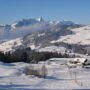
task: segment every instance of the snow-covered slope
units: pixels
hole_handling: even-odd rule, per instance
[[[65,43],[74,44],[81,44],[83,45],[90,44],[89,40],[90,38],[89,34],[90,30],[89,29],[90,27],[88,26],[83,26],[82,28],[82,25],[74,23],[75,22],[65,20],[61,21],[44,21],[42,17],[41,18],[35,19],[24,19],[15,23],[11,25],[0,25],[0,38],[1,42],[3,40],[7,40],[5,39],[9,40],[10,38],[10,41],[4,42],[0,44],[0,51],[4,51],[5,52],[15,50],[16,47],[16,50],[18,46],[22,45],[26,47],[31,47],[33,49],[39,49],[39,51],[48,51],[46,50],[53,51],[58,51],[65,52],[65,50],[67,47],[65,44]],[[64,44],[62,44],[63,41]],[[82,38],[83,37],[85,38]]]
[[[64,36],[61,36],[58,40],[54,40],[50,42],[52,43],[61,42],[70,43],[68,44],[73,44],[86,45],[90,45],[90,26],[89,25],[87,26],[82,27],[73,29],[70,30],[73,31],[73,34]]]
[[[55,42],[56,43],[63,43],[61,42],[69,44],[85,45],[90,45],[90,34],[89,36],[90,30],[90,26],[88,25],[86,26],[80,27],[78,28],[70,29],[69,32],[68,29],[67,28],[64,32],[65,35],[66,33],[66,35],[63,36],[61,27],[59,28],[57,27],[54,29],[50,27],[49,31],[48,29],[43,31],[44,32],[39,33],[38,31],[37,33],[28,35],[24,38],[19,38],[8,41],[1,44],[0,45],[0,50],[3,51],[9,51],[14,49],[21,45],[27,46],[25,47],[31,47],[33,49],[39,49],[39,51],[55,51],[60,52],[58,51],[65,52],[66,49],[63,45],[61,46],[58,44],[60,46],[55,46]],[[68,32],[69,33],[71,34],[68,34],[67,35],[67,30]],[[56,38],[57,36],[58,38],[58,39]],[[23,44],[22,43],[23,41]]]
[[[48,46],[44,48],[40,48],[39,51],[40,52],[46,52],[44,51],[53,52],[58,52],[65,53],[66,48],[62,47],[54,46]]]
[[[1,44],[0,45],[0,51],[8,52],[9,51],[15,50],[15,48],[16,48],[21,45],[22,45],[22,39],[21,38],[17,38],[17,39],[10,40]]]
[[[79,89],[83,90],[90,89],[90,76],[89,78],[90,73],[90,69],[80,68],[74,68],[70,69],[65,65],[63,64],[70,60],[72,60],[72,58],[54,58],[49,60],[50,64],[46,63],[44,63],[48,71],[48,73],[45,79],[44,78],[40,78],[36,76],[32,75],[28,76],[30,75],[25,75],[24,71],[26,66],[29,66],[29,64],[21,62],[17,63],[13,63],[9,64],[0,62],[0,89],[3,90],[32,90],[39,89],[37,90],[49,89],[53,90],[53,89],[57,90],[62,89],[64,90],[69,89],[69,90],[74,89],[76,90]],[[38,66],[38,67],[43,64],[43,63],[41,64],[33,64],[34,66]]]

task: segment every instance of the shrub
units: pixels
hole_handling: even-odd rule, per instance
[[[39,66],[36,70],[35,66],[36,68],[35,63],[33,66],[33,64],[29,66],[26,66],[24,72],[26,75],[33,75],[41,78],[45,78],[47,75],[47,69],[45,65],[43,65],[43,66],[39,68]]]
[[[41,69],[41,73],[40,71],[41,77],[44,77],[44,79],[47,75],[47,69],[45,65],[46,64],[44,64]]]

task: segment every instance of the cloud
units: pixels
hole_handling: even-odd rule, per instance
[[[28,25],[30,26],[19,27],[8,31],[1,29],[0,30],[0,39],[5,39],[16,38],[24,36],[28,34],[37,32],[46,28],[46,24],[44,23],[40,24],[42,23],[36,23],[38,24]]]

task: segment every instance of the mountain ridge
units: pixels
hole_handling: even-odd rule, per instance
[[[67,52],[65,51],[68,50],[72,52],[76,50],[76,48],[81,46],[82,47],[88,48],[86,47],[88,46],[89,48],[90,43],[86,43],[89,42],[90,36],[89,38],[90,26],[88,25],[83,25],[75,23],[74,22],[65,20],[61,21],[46,21],[41,17],[42,18],[34,19],[24,19],[18,22],[19,23],[17,26],[17,23],[12,24],[12,25],[14,29],[9,30],[5,31],[5,36],[4,33],[2,36],[8,40],[9,41],[3,42],[0,44],[0,50],[5,52],[9,51],[13,51],[19,48],[24,48],[31,47],[29,48],[41,51],[45,51],[45,47],[48,50],[52,48],[53,51],[57,51],[59,47],[59,53],[61,48],[62,53],[63,52]],[[1,40],[3,40],[2,37]],[[2,24],[1,26],[3,26]],[[88,38],[87,36],[88,34]],[[84,37],[86,38],[83,38]]]

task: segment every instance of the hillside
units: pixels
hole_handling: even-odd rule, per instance
[[[0,46],[0,50],[5,52],[14,50],[22,46],[25,47],[31,47],[33,49],[39,49],[50,46],[56,46],[57,48],[57,43],[53,43],[51,42],[56,41],[63,36],[64,37],[68,35],[71,35],[75,33],[72,30],[72,29],[82,27],[82,25],[74,23],[75,22],[69,21],[43,21],[45,20],[41,17],[42,18],[34,19],[24,19],[13,24],[12,25],[0,25],[0,33],[1,31],[0,39],[1,43]],[[63,45],[62,42],[60,42],[60,44],[58,46],[65,48],[67,48],[63,46],[65,46],[65,42]],[[10,28],[8,27],[10,26]]]
[[[0,51],[4,51],[5,52],[10,51],[14,51],[19,48],[25,48],[29,47],[34,50],[41,51],[39,52],[43,51],[58,52],[65,53],[66,51],[68,52],[84,54],[90,54],[90,36],[89,34],[90,30],[90,26],[88,25],[83,25],[77,24],[71,21],[45,21],[42,17],[38,19],[24,19],[16,23],[11,25],[12,29],[10,28],[8,29],[11,29],[7,31],[5,28],[1,30],[1,38]],[[2,25],[1,25],[1,27],[7,27]],[[1,42],[4,41],[6,42]]]

